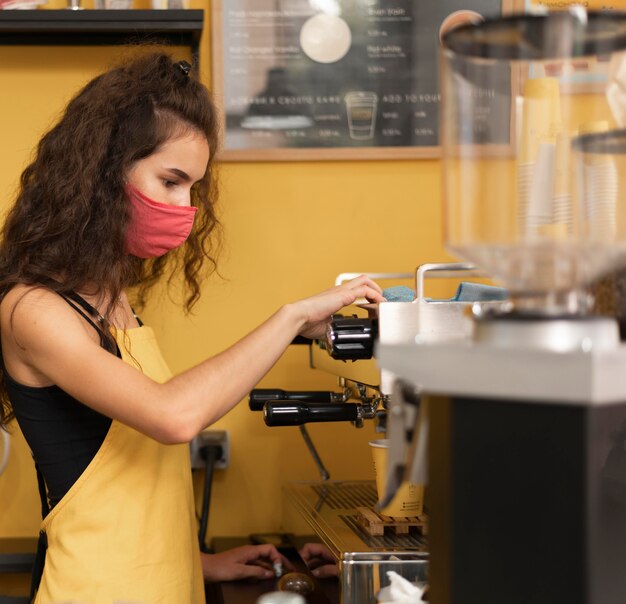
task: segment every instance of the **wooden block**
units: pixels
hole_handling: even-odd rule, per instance
[[[386,529],[398,535],[409,535],[411,528],[418,529],[424,536],[427,532],[427,520],[426,516],[420,517],[394,517],[386,516],[366,507],[357,507],[357,521],[371,536],[383,536]]]
[[[410,525],[408,519],[392,518],[394,517],[390,518],[391,522],[387,522],[388,525],[394,528],[396,534],[409,534],[409,529]]]
[[[369,508],[360,507],[356,509],[358,513],[357,517],[358,521],[368,532],[371,536],[382,536],[384,533],[384,527],[378,514]]]

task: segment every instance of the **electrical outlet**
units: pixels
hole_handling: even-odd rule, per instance
[[[203,457],[200,451],[202,447],[206,446],[217,445],[221,447],[221,456],[216,460],[215,469],[226,469],[228,465],[230,453],[230,439],[229,432],[224,430],[205,430],[197,435],[190,443],[191,465],[192,469],[204,468],[206,465],[206,461]]]

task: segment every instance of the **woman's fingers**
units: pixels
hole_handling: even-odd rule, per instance
[[[371,302],[385,302],[386,300],[382,294],[382,290],[374,289],[368,287],[363,297],[367,298]]]
[[[381,287],[364,274],[338,286],[297,303],[305,319],[305,323],[299,333],[307,337],[316,338],[324,334],[326,324],[331,316],[343,308],[352,304],[359,299],[365,298],[371,303],[380,303],[386,301],[382,294]]]
[[[336,577],[338,573],[338,568],[334,557],[328,547],[322,544],[316,543],[306,543],[299,552],[300,555],[311,571],[314,576],[319,578]]]
[[[239,565],[238,571],[236,579],[266,579],[271,578],[275,576],[273,571],[266,569],[259,565],[253,564],[247,564],[245,565]]]
[[[364,276],[363,284],[376,291],[377,293],[382,294],[382,289],[379,284],[374,281],[370,278],[366,276]]]
[[[311,542],[309,543],[305,543],[300,550],[299,553],[305,562],[314,557],[323,556],[333,556],[328,548],[325,544]]]
[[[368,284],[362,284],[348,290],[354,295],[354,300],[358,298],[365,298],[371,302],[375,302],[376,303],[385,301],[385,299],[382,295],[380,288],[375,288]]]
[[[327,564],[318,567],[311,571],[311,574],[318,578],[323,578],[338,577],[338,566],[335,564]]]

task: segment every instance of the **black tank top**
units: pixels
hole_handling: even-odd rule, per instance
[[[31,387],[16,382],[7,372],[3,361],[3,368],[8,395],[19,426],[32,452],[35,461],[44,479],[50,507],[54,507],[82,474],[96,454],[108,433],[112,420],[81,403],[55,385],[44,387]],[[63,295],[67,303],[92,325],[100,335],[100,345],[109,352],[121,358],[119,348],[107,338],[99,323],[103,319],[96,309],[75,293]]]

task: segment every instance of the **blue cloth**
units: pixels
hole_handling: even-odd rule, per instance
[[[455,294],[452,298],[441,300],[434,300],[426,297],[426,301],[468,302],[483,301],[492,301],[505,300],[508,296],[508,292],[505,288],[477,283],[471,282],[461,282],[459,285]],[[414,300],[416,296],[415,292],[411,288],[404,286],[393,286],[383,290],[383,296],[390,302],[410,302]]]
[[[452,301],[494,301],[505,300],[508,296],[508,292],[505,288],[477,283],[471,282],[461,282],[458,287],[455,296],[449,300]]]
[[[412,302],[415,298],[415,291],[408,287],[404,286],[392,286],[384,289],[382,293],[386,300],[390,302]]]

